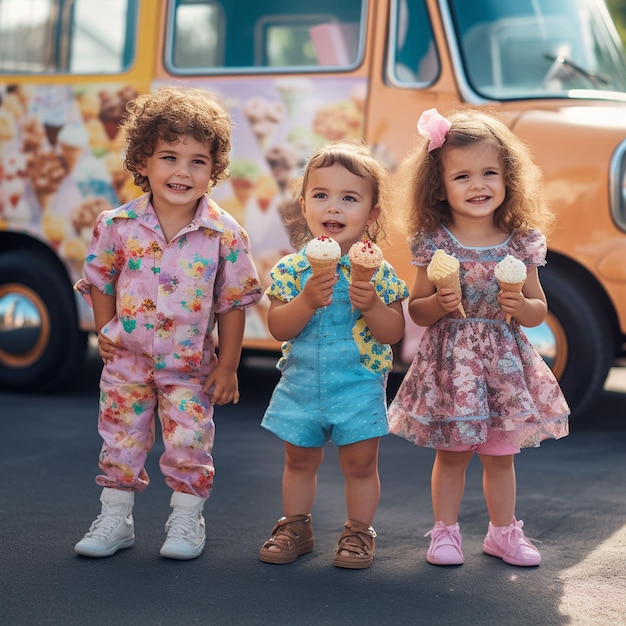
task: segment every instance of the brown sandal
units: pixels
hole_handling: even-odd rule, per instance
[[[344,530],[339,537],[335,551],[334,562],[335,566],[344,568],[355,569],[360,569],[369,567],[373,560],[375,549],[375,541],[376,533],[372,527],[353,520],[348,520],[344,526]],[[341,554],[344,551],[349,553],[345,555]]]
[[[307,515],[296,515],[280,518],[273,528],[271,537],[264,543],[259,553],[260,560],[267,563],[278,564],[284,564],[293,562],[301,555],[313,551],[314,539],[311,514]],[[277,546],[280,550],[269,550],[273,546]]]

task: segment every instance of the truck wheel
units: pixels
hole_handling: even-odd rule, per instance
[[[558,379],[572,411],[578,415],[583,412],[602,389],[615,355],[615,341],[612,324],[595,295],[580,282],[576,283],[556,266],[540,270],[541,281],[548,301],[549,313],[545,323],[536,328],[524,329],[529,338],[548,363]]]
[[[87,334],[79,330],[76,309],[72,290],[66,278],[51,264],[48,256],[36,250],[14,251],[0,254],[0,388],[15,391],[48,392],[64,384],[77,372],[85,357]]]

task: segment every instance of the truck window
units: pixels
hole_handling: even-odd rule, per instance
[[[37,74],[61,72],[92,74],[118,73],[130,67],[134,50],[133,33],[135,22],[136,0],[24,0],[0,0],[0,72]]]
[[[607,9],[599,3],[591,3],[586,0],[518,0],[514,2],[486,2],[476,5],[459,0],[451,0],[450,5],[452,18],[461,47],[461,55],[469,82],[476,91],[486,97],[499,99],[564,95],[574,89],[623,91],[626,87],[626,71],[614,53],[618,34],[608,29],[609,21],[599,13]]]
[[[291,0],[270,0],[266,2],[227,0],[217,2],[194,0],[177,0],[170,5],[165,64],[172,73],[207,73],[223,71],[287,71],[296,67],[300,71],[319,71],[324,68],[355,67],[361,55],[365,4],[364,0],[319,0],[314,3],[298,3]]]
[[[68,70],[75,73],[119,73],[128,68],[131,62],[133,50],[132,39],[132,26],[134,26],[134,12],[129,5],[134,4],[128,0],[107,0],[106,4],[99,0],[75,0],[68,14],[68,31],[69,35]]]
[[[16,73],[40,73],[48,70],[52,61],[51,52],[54,39],[52,12],[54,7],[52,0],[1,0],[0,5],[0,71]]]
[[[400,0],[395,3],[390,32],[390,44],[388,68],[388,74],[392,83],[400,86],[408,84],[413,85],[417,83],[425,84],[434,82],[439,72],[439,60],[435,49],[433,33],[424,0]]]

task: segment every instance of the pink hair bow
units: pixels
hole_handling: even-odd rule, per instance
[[[429,139],[428,152],[441,147],[445,141],[447,133],[451,127],[451,123],[436,110],[436,108],[432,108],[424,111],[419,118],[417,125],[418,132],[423,136]]]

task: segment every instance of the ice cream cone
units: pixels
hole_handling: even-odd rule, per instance
[[[369,267],[352,262],[351,263],[351,282],[359,281],[363,281],[370,282],[374,274],[378,267]],[[352,306],[352,311],[354,311],[355,306]]]
[[[460,275],[459,270],[457,270],[447,275],[437,279],[434,282],[438,289],[442,288],[446,288],[453,289],[456,293],[462,294],[462,291],[460,281]],[[464,308],[462,304],[459,304],[457,308],[460,312],[463,317],[466,318],[466,314]]]
[[[350,262],[351,274],[351,282],[359,281],[370,282],[374,274],[378,269],[383,261],[383,255],[381,250],[374,242],[364,239],[364,240],[356,242],[351,246],[348,253]]]
[[[369,282],[372,278],[375,272],[379,268],[375,267],[369,267],[353,263],[351,265],[351,281],[364,281]]]
[[[119,122],[115,121],[104,121],[103,124],[106,133],[109,139],[112,140],[116,137],[118,130]]]
[[[84,150],[82,147],[73,146],[65,143],[60,143],[61,154],[64,162],[67,167],[69,172],[72,172],[75,166],[81,157]]]
[[[52,199],[54,195],[54,192],[41,192],[37,191],[36,194],[41,208],[44,212],[48,210],[50,206]]]
[[[437,249],[433,255],[429,264],[426,269],[428,278],[438,289],[445,288],[452,289],[462,297],[462,292],[460,280],[460,263],[455,257],[447,253],[442,249]],[[466,318],[466,314],[461,303],[457,308],[463,317]]]
[[[337,266],[339,259],[335,259],[327,260],[313,259],[309,258],[309,262],[314,275],[335,274]]]
[[[502,281],[498,281],[500,287],[502,291],[507,291],[520,293],[522,290],[524,283],[525,285],[525,280],[515,283],[507,283]],[[507,313],[505,320],[507,324],[511,322],[511,315]]]
[[[322,235],[306,243],[306,256],[314,275],[334,275],[337,270],[337,264],[341,256],[341,249],[338,243],[328,236]]]

